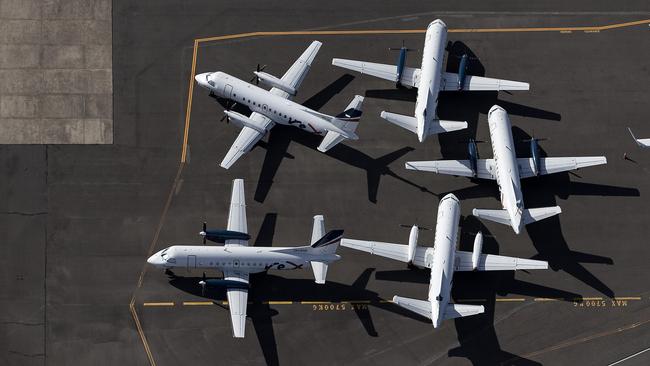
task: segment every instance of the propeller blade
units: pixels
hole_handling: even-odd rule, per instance
[[[203,222],[202,226],[202,230],[200,234],[201,236],[202,234],[203,238],[202,240],[204,245],[206,244],[207,230],[207,223],[205,222]]]
[[[202,279],[203,280],[199,281],[199,285],[201,285],[201,292],[202,296],[205,296],[206,280],[206,276],[205,272],[203,272]]]
[[[409,229],[414,225],[401,224],[398,226],[405,228],[409,228]],[[426,227],[418,226],[418,229],[421,230],[429,231],[430,229]]]

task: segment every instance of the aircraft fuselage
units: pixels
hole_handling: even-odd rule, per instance
[[[195,76],[198,84],[220,97],[248,107],[253,112],[260,113],[277,123],[296,127],[318,135],[325,135],[328,131],[336,128],[326,118],[318,117],[319,113],[292,101],[279,96],[257,86],[222,72],[214,72],[212,73],[205,73]]]
[[[519,234],[523,226],[523,222],[522,218],[524,207],[523,197],[521,189],[520,176],[512,134],[510,121],[508,115],[504,109],[498,106],[494,106],[488,113],[488,119],[495,169],[494,175],[499,188],[502,207],[507,211],[510,218],[511,225],[515,233]]]
[[[418,90],[414,117],[416,118],[417,122],[418,139],[422,142],[427,136],[428,125],[436,118],[436,112],[440,87],[442,76],[442,65],[444,58],[447,35],[447,28],[445,23],[441,20],[434,20],[427,28],[422,58],[421,69],[419,77]]]
[[[287,247],[267,248],[240,246],[206,246],[184,245],[174,245],[156,253],[148,259],[148,263],[162,268],[186,270],[190,273],[208,270],[238,270],[250,273],[263,272],[270,269],[287,270],[310,268],[310,260],[329,261],[335,261],[341,257],[336,254],[315,254],[310,251],[310,247]]]
[[[460,215],[460,209],[459,200],[451,194],[446,196],[440,201],[438,210],[433,255],[428,299],[432,307],[432,312],[431,317],[433,326],[437,328],[441,323],[443,319],[445,309],[450,299],[453,280],[454,270],[455,253]]]

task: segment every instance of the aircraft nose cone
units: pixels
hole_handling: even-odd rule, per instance
[[[158,266],[162,264],[162,258],[159,253],[157,253],[151,256],[147,259],[147,263],[151,265]]]
[[[205,80],[205,74],[202,73],[195,76],[195,81],[200,85],[202,85]]]

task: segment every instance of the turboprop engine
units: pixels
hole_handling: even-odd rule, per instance
[[[413,225],[410,231],[409,239],[408,244],[408,257],[407,257],[409,265],[413,265],[413,262],[415,255],[417,244],[419,232],[419,229],[417,225]]]
[[[262,125],[258,122],[253,120],[246,116],[234,111],[226,110],[224,112],[231,122],[232,121],[236,125],[241,128],[245,127],[249,127],[263,134],[267,133]]]
[[[472,271],[476,271],[478,267],[481,254],[482,250],[483,240],[483,236],[482,232],[479,231],[475,237],[472,254]]]
[[[297,95],[297,90],[291,86],[287,84],[280,79],[270,74],[260,71],[255,71],[254,73],[258,79],[268,86],[274,87],[279,89],[293,96]]]

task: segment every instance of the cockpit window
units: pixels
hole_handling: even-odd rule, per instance
[[[171,258],[167,259],[167,262],[170,263],[176,263],[176,258]]]

